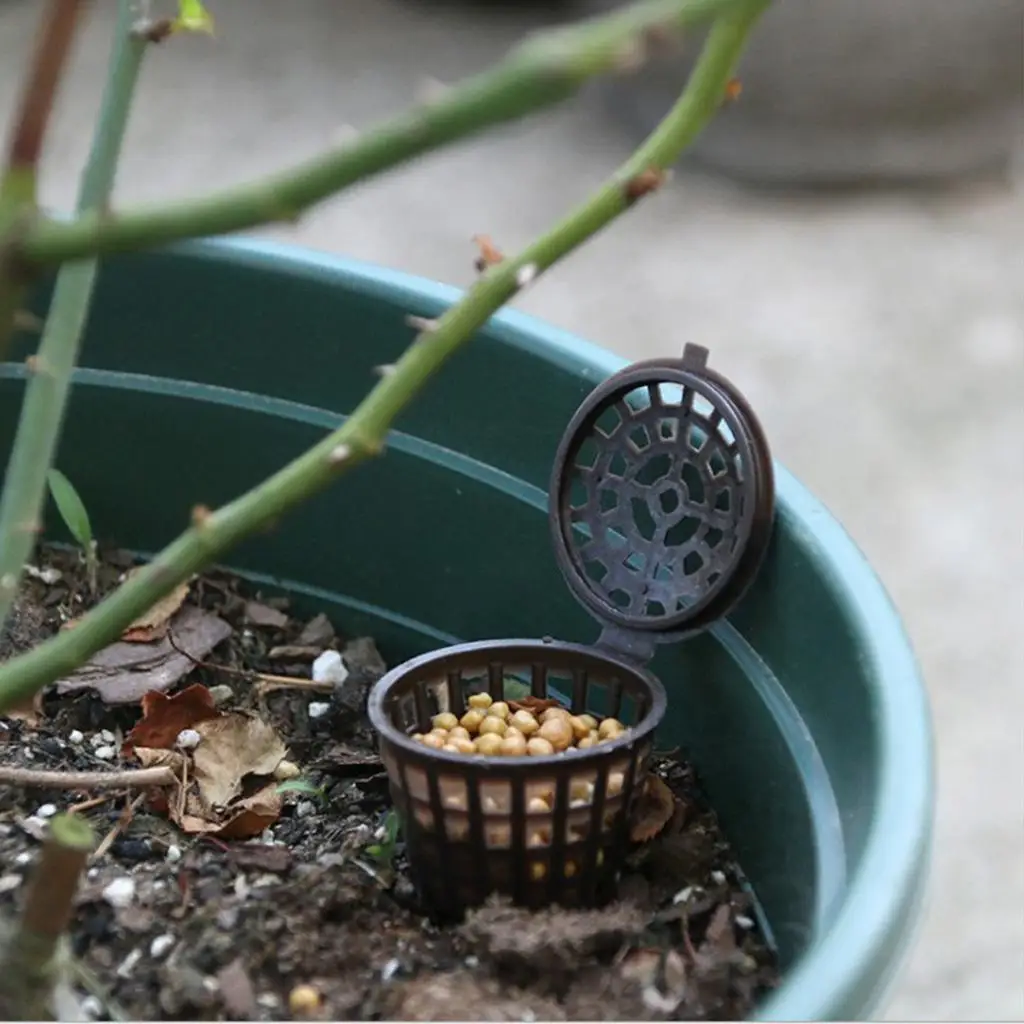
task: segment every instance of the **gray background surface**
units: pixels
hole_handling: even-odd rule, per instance
[[[904,615],[927,676],[938,740],[940,798],[933,878],[922,935],[888,1006],[890,1018],[1015,1020],[1024,1017],[1024,687],[1020,684],[1024,643],[1024,452],[1024,190],[1006,183],[985,182],[942,192],[785,197],[754,194],[694,173],[679,173],[668,187],[524,294],[517,306],[632,358],[678,350],[687,338],[710,346],[716,364],[742,385],[761,414],[778,457],[829,505],[868,554]],[[151,54],[144,75],[117,191],[119,200],[165,198],[251,178],[323,149],[347,124],[361,128],[409,103],[425,75],[448,82],[483,67],[541,17],[535,13],[485,15],[455,6],[392,0],[289,0],[287,17],[270,14],[287,6],[219,0],[217,40],[182,39]],[[587,193],[627,153],[628,145],[589,92],[568,106],[418,163],[335,199],[274,236],[464,285],[473,279],[471,235],[487,232],[508,252],[519,249]],[[114,7],[113,0],[98,0],[80,42],[47,154],[44,201],[69,207],[97,107]],[[35,27],[37,1],[7,0],[0,5],[0,113],[6,119]]]

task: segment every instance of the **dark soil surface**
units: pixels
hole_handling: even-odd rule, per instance
[[[675,795],[675,814],[657,837],[633,849],[616,904],[600,910],[528,912],[497,901],[473,912],[461,926],[438,928],[425,916],[406,874],[401,842],[388,845],[388,784],[363,712],[366,690],[385,668],[370,638],[345,638],[343,622],[297,621],[289,616],[287,598],[259,595],[230,575],[214,572],[194,581],[179,615],[202,607],[231,627],[223,639],[166,692],[197,683],[210,687],[221,708],[250,710],[276,730],[301,774],[285,793],[277,821],[248,841],[185,833],[144,799],[113,790],[102,803],[91,792],[0,785],[0,916],[10,919],[21,905],[50,815],[78,804],[107,846],[83,877],[70,930],[72,954],[93,978],[81,991],[93,1019],[239,1019],[574,1020],[743,1019],[777,980],[775,960],[763,938],[739,867],[688,765],[676,755],[657,756],[654,768]],[[117,771],[138,765],[121,757],[122,740],[142,715],[138,700],[108,705],[90,689],[48,694],[37,712],[0,720],[0,766],[63,771]],[[53,571],[29,579],[0,643],[0,659],[31,647],[95,602],[76,553],[44,548],[36,567]],[[313,659],[326,648],[342,652],[350,677],[331,692],[261,687],[258,672],[309,679]],[[115,551],[102,558],[97,592],[109,591],[133,561]]]

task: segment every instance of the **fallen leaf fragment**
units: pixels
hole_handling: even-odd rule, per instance
[[[67,693],[94,688],[106,704],[136,703],[149,691],[166,691],[195,668],[195,659],[201,659],[231,634],[231,627],[215,614],[192,607],[184,607],[173,620],[176,650],[167,637],[153,643],[118,641],[101,650],[71,675],[57,681],[57,693]]]
[[[248,601],[245,606],[245,617],[250,624],[262,628],[284,629],[290,620],[286,614],[275,608],[257,601]]]
[[[201,684],[194,684],[169,697],[160,691],[150,691],[143,695],[141,702],[143,717],[128,734],[122,748],[122,756],[129,756],[134,752],[138,756],[137,748],[151,748],[171,751],[181,730],[195,727],[200,722],[218,717],[221,713],[216,708],[210,690]]]
[[[135,643],[150,643],[164,638],[167,634],[170,620],[181,607],[189,593],[189,583],[185,582],[176,587],[145,612],[136,618],[122,633],[121,639],[126,642]],[[125,574],[125,582],[145,568],[145,566],[136,566]]]
[[[194,773],[201,799],[209,809],[227,807],[233,799],[241,793],[243,780],[249,775],[270,776],[287,754],[286,746],[273,728],[259,718],[239,712],[234,712],[199,722],[194,727],[202,739],[193,752]]]
[[[33,696],[22,703],[10,708],[1,716],[10,720],[20,721],[30,728],[36,728],[43,716],[43,691],[37,691]]]
[[[216,976],[222,1001],[226,1010],[231,1018],[241,1020],[255,1019],[258,1015],[258,1006],[252,982],[241,959],[236,959],[219,971]]]
[[[324,648],[335,638],[335,630],[329,619],[324,613],[320,613],[308,622],[299,635],[296,641],[296,646]]]
[[[555,699],[544,698],[540,698],[530,695],[517,700],[508,700],[507,702],[510,708],[513,712],[523,710],[536,715],[550,708],[561,707],[561,702]]]
[[[271,784],[233,805],[225,819],[221,822],[208,820],[196,798],[188,799],[184,813],[179,813],[175,804],[171,806],[170,817],[184,832],[192,834],[210,834],[226,839],[247,839],[258,835],[279,819],[283,799],[276,793],[276,784]]]
[[[643,788],[631,814],[630,823],[630,838],[632,842],[645,843],[653,839],[663,831],[672,818],[675,811],[676,800],[672,790],[659,776],[652,774],[645,779]]]

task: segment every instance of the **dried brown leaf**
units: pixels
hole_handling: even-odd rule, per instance
[[[272,726],[257,717],[237,712],[233,712],[197,723],[194,727],[202,739],[193,752],[194,772],[202,801],[209,808],[227,807],[241,791],[243,779],[249,775],[270,776],[287,754],[287,748]]]
[[[653,839],[663,831],[674,815],[676,802],[674,794],[667,784],[657,775],[651,774],[645,780],[643,788],[631,814],[630,827],[630,838],[632,842],[645,843]]]
[[[562,707],[563,705],[558,700],[549,698],[541,698],[530,695],[517,700],[512,700],[506,701],[513,712],[523,710],[535,715],[539,715],[544,711],[550,708]]]
[[[180,752],[176,750],[142,747],[135,747],[133,752],[142,767],[146,768],[153,767],[170,767],[180,778],[185,764],[185,756]]]
[[[231,634],[231,627],[215,614],[186,605],[174,619],[174,645],[167,637],[152,643],[116,642],[101,650],[71,675],[57,681],[57,693],[65,693],[95,689],[106,704],[136,703],[147,691],[166,691],[195,668],[195,659],[200,659]]]
[[[170,818],[186,833],[216,835],[225,839],[247,839],[258,835],[279,819],[283,799],[276,791],[276,784],[270,784],[249,797],[239,801],[233,806],[227,819],[220,822],[210,819],[203,814],[197,813],[196,800],[188,801],[184,813],[178,813],[177,805],[172,804],[169,813]]]
[[[170,620],[182,605],[189,592],[189,583],[185,582],[176,587],[145,612],[136,618],[123,632],[121,638],[124,642],[137,643],[150,643],[164,638],[167,634]],[[126,581],[144,569],[144,566],[136,566],[125,574]]]
[[[11,720],[20,721],[30,728],[36,728],[43,717],[43,691],[37,691],[32,697],[20,704],[10,708],[0,717],[5,717]]]
[[[123,755],[129,757],[137,747],[171,750],[181,730],[194,727],[200,722],[218,717],[221,713],[215,707],[210,691],[202,684],[194,684],[170,697],[158,691],[152,691],[145,694],[141,701],[143,717],[128,734],[122,748]]]

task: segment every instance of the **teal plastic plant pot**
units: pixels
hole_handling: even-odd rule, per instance
[[[876,1007],[914,928],[926,872],[933,807],[929,715],[917,669],[897,615],[865,559],[825,509],[780,466],[776,466],[777,523],[760,576],[730,618],[696,639],[662,650],[652,665],[669,694],[659,746],[682,746],[692,760],[757,895],[785,968],[782,986],[758,1008],[762,1020],[862,1019]],[[245,241],[192,244],[152,254],[111,259],[103,267],[57,463],[83,494],[98,536],[144,553],[156,550],[187,526],[193,505],[216,506],[257,483],[349,415],[376,380],[374,366],[395,360],[413,339],[406,315],[436,316],[458,296],[457,291],[415,278],[287,247]],[[225,559],[233,569],[294,593],[300,608],[326,610],[346,632],[372,634],[391,663],[466,639],[551,636],[590,644],[599,626],[576,604],[559,575],[549,540],[545,490],[559,438],[579,403],[623,361],[521,314],[496,316],[445,368],[396,426],[383,457],[363,466]],[[9,446],[23,383],[23,363],[0,366],[0,438]],[[46,522],[60,539],[59,517],[51,507]],[[39,294],[34,309],[44,314],[48,295]]]

